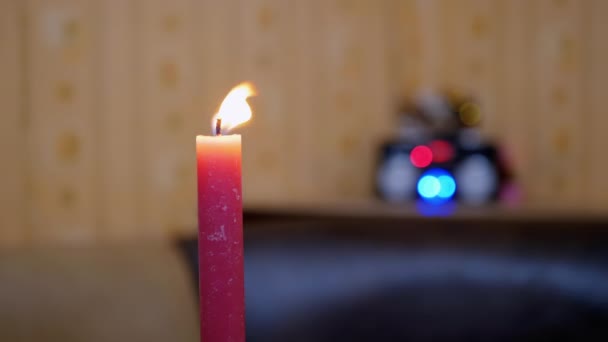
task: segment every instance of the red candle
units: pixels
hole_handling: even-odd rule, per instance
[[[232,90],[225,99],[213,120],[217,136],[196,136],[198,190],[199,246],[199,277],[201,342],[245,342],[243,254],[243,239],[241,169],[241,135],[222,135],[222,133],[251,118],[251,111],[245,99],[254,93],[251,85],[243,83]]]

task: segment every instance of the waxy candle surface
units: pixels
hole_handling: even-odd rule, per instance
[[[198,192],[199,242],[199,281],[200,301],[201,341],[210,342],[245,342],[244,306],[243,249],[241,147],[241,135],[228,135],[226,136],[196,136]]]

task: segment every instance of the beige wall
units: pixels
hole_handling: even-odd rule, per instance
[[[608,173],[608,143],[602,138],[608,129],[608,115],[603,99],[608,82],[608,46],[605,42],[608,24],[603,18],[608,14],[608,2],[601,0],[468,0],[448,1],[421,0],[417,1],[396,1],[391,12],[395,32],[391,52],[394,60],[401,60],[399,72],[392,83],[401,89],[440,85],[453,87],[478,96],[486,115],[485,132],[500,139],[509,146],[529,202],[552,202],[576,206],[597,206],[608,209],[608,179],[602,175]]]
[[[478,95],[486,115],[486,132],[504,140],[511,149],[529,201],[608,207],[608,161],[603,134],[608,128],[604,97],[608,83],[607,2],[602,0],[513,0],[295,1],[273,0],[174,1],[70,0],[0,0],[0,86],[2,155],[0,244],[16,244],[22,241],[114,239],[138,235],[158,236],[192,230],[195,224],[195,188],[194,135],[209,132],[209,118],[228,89],[243,79],[257,83],[260,96],[254,100],[254,123],[243,129],[245,198],[248,203],[362,197],[370,196],[375,144],[392,129],[392,100],[419,87],[453,87]]]

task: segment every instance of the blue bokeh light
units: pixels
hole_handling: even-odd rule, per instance
[[[439,194],[440,190],[440,184],[438,178],[432,175],[425,175],[420,178],[417,186],[418,192],[420,196],[426,199],[430,199],[434,198]]]
[[[437,177],[440,185],[440,190],[437,196],[444,199],[450,199],[454,194],[456,190],[456,183],[454,179],[451,175],[447,174]]]
[[[456,189],[456,183],[454,178],[448,171],[441,169],[431,169],[423,174],[419,180],[417,186],[418,192],[422,199],[428,202],[439,203],[449,200],[454,196]]]

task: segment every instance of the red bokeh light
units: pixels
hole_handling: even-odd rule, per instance
[[[435,140],[429,144],[432,154],[433,158],[433,162],[438,163],[443,163],[451,161],[454,157],[454,147],[449,142],[442,140]]]
[[[422,168],[426,167],[430,165],[433,159],[433,153],[429,147],[423,145],[419,145],[412,150],[410,154],[410,160],[414,166],[419,167],[417,168]]]

